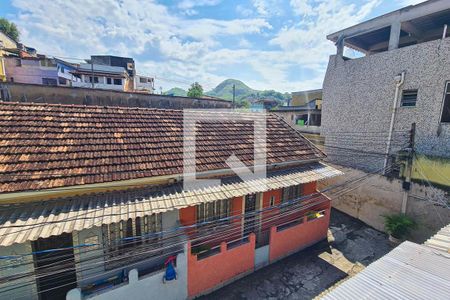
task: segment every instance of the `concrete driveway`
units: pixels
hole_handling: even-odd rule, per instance
[[[201,298],[202,299],[305,299],[311,299],[321,294],[336,283],[357,273],[370,263],[384,255],[392,249],[388,242],[386,234],[382,233],[347,215],[336,210],[332,211],[328,241],[324,241],[275,263]]]

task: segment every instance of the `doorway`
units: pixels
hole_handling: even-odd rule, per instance
[[[38,293],[41,300],[54,299],[66,299],[66,295],[69,290],[77,287],[77,281],[73,248],[72,234],[64,233],[63,234],[46,238],[41,238],[32,243],[33,252],[39,252],[34,254],[35,268],[37,269],[36,274],[36,280]],[[41,252],[50,249],[60,249],[62,248],[67,248],[69,249],[51,252]]]
[[[257,199],[256,194],[245,195],[245,206],[244,227],[244,237],[247,237],[250,233],[255,232],[256,226],[257,215],[254,213],[256,209],[256,201]]]

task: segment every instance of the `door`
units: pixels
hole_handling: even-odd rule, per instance
[[[256,223],[257,217],[254,213],[256,209],[256,201],[257,199],[256,194],[245,195],[245,207],[244,228],[244,237],[247,237],[251,232],[255,232],[256,227]]]
[[[34,253],[35,268],[36,266],[36,282],[39,295],[39,299],[43,300],[52,299],[66,299],[66,293],[70,290],[77,287],[77,282],[74,255],[73,248],[72,235],[65,232],[64,234],[43,239],[39,239],[33,242],[33,251],[38,253]],[[52,249],[60,249],[63,248],[70,248],[66,250],[48,252],[38,252]]]

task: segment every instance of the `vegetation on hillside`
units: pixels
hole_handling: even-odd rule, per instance
[[[235,85],[236,101],[238,104],[242,102],[246,102],[252,99],[272,99],[277,101],[281,105],[285,102],[291,99],[291,95],[288,93],[282,93],[272,90],[265,90],[263,91],[255,90],[249,87],[241,81],[233,79],[227,79],[221,83],[215,88],[213,90],[206,93],[208,95],[217,97],[228,100],[233,100],[233,85]]]
[[[232,101],[233,97],[233,85],[237,86],[236,87],[236,103],[238,107],[249,107],[250,105],[249,99],[273,99],[277,101],[281,105],[292,98],[290,93],[282,93],[272,90],[265,90],[263,91],[255,90],[249,87],[241,81],[233,79],[227,79],[221,83],[211,91],[204,93],[206,95]],[[188,92],[180,88],[176,87],[165,92],[164,94],[168,95],[179,96],[187,96]]]
[[[187,95],[187,91],[183,89],[178,87],[175,87],[171,89],[165,92],[164,91],[164,95],[179,96],[186,97]]]
[[[0,30],[13,39],[17,41],[19,40],[20,33],[16,25],[12,22],[11,22],[4,18],[0,18]]]

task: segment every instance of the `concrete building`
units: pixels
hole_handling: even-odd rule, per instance
[[[0,250],[1,260],[0,298],[31,299],[94,299],[122,299],[127,296],[136,299],[189,299],[211,291],[268,264],[326,238],[330,215],[331,200],[316,190],[316,182],[336,176],[342,172],[320,162],[324,155],[274,115],[267,116],[265,133],[268,141],[253,140],[254,123],[262,117],[258,114],[208,110],[195,113],[194,117],[212,117],[214,124],[198,122],[196,126],[196,158],[197,178],[221,180],[204,187],[191,189],[183,188],[184,155],[183,136],[183,111],[141,108],[0,102],[0,114],[9,117],[2,125],[3,137],[0,176]],[[266,177],[245,181],[236,176],[225,162],[233,152],[246,165],[253,164],[253,148],[261,149],[263,143],[267,145]],[[168,262],[175,261],[176,279],[163,280]],[[242,122],[220,121],[223,114],[243,117]]]
[[[448,119],[450,68],[450,42],[446,24],[450,24],[450,1],[434,0],[403,8],[331,34],[326,37],[337,45],[337,54],[330,57],[323,85],[322,127],[320,132],[325,139],[325,151],[329,161],[349,168],[344,168],[346,175],[341,178],[344,182],[353,176],[362,176],[370,172],[383,174],[372,179],[369,184],[360,186],[343,196],[334,195],[333,206],[355,217],[380,230],[384,230],[383,214],[405,213],[421,224],[411,235],[419,242],[446,224],[450,223],[450,201],[448,191],[450,184],[450,123]],[[345,47],[360,51],[362,57],[351,59],[345,56]],[[329,184],[339,184],[339,180],[329,182]]]
[[[290,105],[277,107],[271,111],[281,117],[287,122],[296,128],[299,132],[314,134],[320,134],[322,101],[322,90],[307,90],[309,91],[292,92],[292,99]]]
[[[20,50],[17,54],[11,52],[5,57],[4,57],[7,81],[15,83],[20,83],[53,86],[72,86],[73,82],[81,81],[76,77],[70,72],[76,68],[74,64],[72,64],[59,59],[51,58],[44,55],[37,55],[35,56],[25,55]]]
[[[325,142],[328,156],[335,162],[371,171],[375,171],[390,166],[396,160],[399,151],[408,147],[412,123],[416,124],[414,138],[415,160],[419,160],[425,167],[426,176],[443,185],[449,185],[450,171],[448,159],[450,155],[450,40],[447,33],[447,24],[450,24],[450,2],[443,0],[432,0],[398,10],[326,36],[337,45],[337,54],[330,57],[323,87],[322,133],[325,137]],[[344,46],[360,51],[365,56],[351,60],[344,56]],[[439,161],[439,177],[427,167],[432,164],[434,169]],[[351,160],[345,154],[349,147],[355,150]],[[373,159],[367,163],[365,152],[373,152]]]
[[[51,85],[55,86],[58,85],[58,75],[57,66],[54,60],[44,56],[28,57],[12,56],[5,57],[5,64],[8,81],[13,82],[46,85]]]
[[[71,72],[74,76],[80,79],[79,81],[73,83],[73,87],[82,87],[102,89],[106,89],[122,91],[129,91],[130,77],[127,71],[122,67],[104,65],[96,64],[87,64],[79,64],[75,70]]]
[[[146,92],[153,93],[155,89],[154,86],[154,78],[146,76],[136,75],[135,74],[134,81],[134,90],[137,91],[142,91]]]
[[[4,57],[8,52],[8,49],[17,49],[17,42],[13,39],[1,31],[0,32],[0,82],[3,82],[7,80]]]
[[[90,59],[86,62],[101,65],[115,67],[120,67],[124,69],[128,74],[124,89],[126,91],[136,91],[141,92],[154,93],[154,78],[147,76],[138,75],[136,69],[134,58],[108,55],[92,55]],[[103,88],[111,88],[109,85]]]

